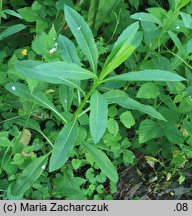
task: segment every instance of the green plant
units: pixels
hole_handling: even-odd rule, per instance
[[[140,45],[143,39],[143,32],[139,30],[139,23],[135,22],[127,27],[115,42],[111,52],[107,57],[103,65],[98,65],[98,50],[91,31],[89,27],[82,17],[72,8],[65,6],[65,16],[67,23],[79,46],[84,54],[90,65],[90,69],[84,69],[76,51],[74,44],[64,36],[60,35],[56,46],[56,33],[53,26],[48,35],[43,33],[34,40],[32,47],[37,54],[43,56],[43,61],[31,60],[15,61],[14,66],[21,79],[26,79],[31,84],[35,80],[33,89],[29,90],[27,86],[19,82],[12,82],[5,85],[5,88],[12,93],[22,98],[29,100],[34,104],[38,104],[51,110],[58,120],[63,122],[64,126],[55,139],[54,144],[48,139],[47,140],[53,149],[52,150],[46,149],[45,154],[35,160],[26,167],[17,179],[11,186],[11,193],[15,196],[22,196],[39,177],[43,171],[47,162],[47,158],[51,154],[49,165],[49,172],[52,172],[63,167],[72,153],[79,134],[82,126],[80,120],[89,112],[89,125],[91,137],[90,141],[82,142],[80,148],[83,148],[83,152],[90,154],[93,160],[106,176],[113,182],[118,182],[118,177],[117,170],[105,153],[96,146],[103,136],[107,127],[110,132],[118,130],[118,126],[112,129],[111,123],[115,127],[116,122],[108,122],[108,106],[115,104],[129,110],[137,110],[159,120],[160,124],[167,121],[165,117],[158,111],[151,106],[143,104],[129,97],[129,95],[121,90],[110,88],[111,83],[117,82],[127,82],[127,86],[136,81],[174,82],[185,81],[185,78],[175,73],[160,69],[159,68],[128,72],[117,75],[114,72]],[[62,113],[58,110],[41,90],[39,85],[39,81],[54,84],[59,84],[60,93],[59,97],[64,109],[66,112]],[[130,113],[125,112],[119,117],[128,129],[135,124],[134,120]],[[147,124],[154,129],[153,120],[146,120],[140,125],[139,132],[139,138],[141,143],[149,139],[141,136],[142,127],[146,130]],[[124,154],[125,163],[133,163],[131,157],[135,158],[131,151],[126,150]],[[153,90],[153,95],[146,96],[151,98],[158,96],[158,91],[153,83],[148,83]],[[76,100],[77,110],[69,110],[70,104]],[[145,88],[144,84],[138,93],[138,97],[145,95]],[[32,122],[30,127],[43,134],[36,124]],[[91,80],[91,85],[81,88],[87,82],[84,80]],[[151,21],[160,24],[157,18],[150,18]],[[148,21],[148,15],[141,15],[144,19]],[[57,50],[57,45],[60,52],[60,57],[57,53],[53,55]],[[128,118],[129,125],[126,124],[125,118]],[[50,49],[49,55],[44,50]],[[150,138],[158,137],[152,134]],[[135,14],[132,18],[136,18]]]
[[[134,1],[114,0],[106,1],[100,0],[96,1],[48,0],[24,1],[4,0],[1,9],[0,44],[0,151],[0,199],[111,199],[119,197],[127,199],[127,184],[131,187],[144,180],[143,185],[134,196],[139,197],[148,196],[153,199],[164,198],[163,192],[188,187],[191,180],[189,173],[191,168],[191,95],[191,62],[192,58],[191,27],[192,2],[184,0],[176,1]],[[67,13],[63,13],[64,4],[75,9],[69,9],[67,22]],[[74,10],[78,11],[88,23],[85,23]],[[30,174],[29,169],[34,172],[34,179]],[[177,77],[182,81],[171,81]],[[58,160],[57,155],[62,156],[62,160]],[[117,171],[120,179],[117,184]],[[76,28],[70,27],[77,22]],[[50,168],[56,169],[50,173]],[[26,177],[31,181],[25,182]],[[150,189],[145,191],[145,186]]]

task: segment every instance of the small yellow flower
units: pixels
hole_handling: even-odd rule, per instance
[[[28,49],[23,49],[22,51],[22,55],[25,56],[26,56],[28,51],[26,50]]]

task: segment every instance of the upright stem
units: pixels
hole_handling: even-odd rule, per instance
[[[80,105],[77,109],[74,115],[75,115],[75,118],[79,118],[78,117],[81,111],[86,104],[88,100],[91,96],[92,94],[95,90],[99,84],[100,83],[94,82],[93,86],[91,88],[87,94],[84,98]]]
[[[3,4],[3,0],[0,0],[0,27],[1,25],[1,20],[2,14]]]

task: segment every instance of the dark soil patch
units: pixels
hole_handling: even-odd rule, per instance
[[[128,167],[122,166],[119,169],[119,181],[117,191],[113,198],[116,200],[131,200],[135,199],[144,200],[186,200],[192,199],[192,177],[190,169],[185,173],[186,179],[184,183],[180,186],[178,182],[174,178],[168,181],[164,178],[158,175],[146,162],[143,157],[136,166],[132,166]]]

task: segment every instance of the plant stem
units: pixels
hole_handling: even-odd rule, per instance
[[[90,107],[89,107],[81,113],[78,117],[79,118],[89,111],[90,111]]]
[[[164,51],[161,53],[169,53],[173,55],[182,61],[185,65],[191,69],[192,69],[192,66],[188,64],[185,60],[178,55],[169,50],[168,51]]]
[[[1,27],[1,22],[2,12],[3,4],[3,0],[0,0],[0,25]]]
[[[110,38],[106,44],[107,45],[108,45],[115,35],[117,31],[117,29],[120,23],[120,19],[122,10],[122,7],[119,12],[118,17],[116,13],[114,13],[116,20],[116,24],[113,32]]]
[[[54,145],[52,143],[45,134],[40,131],[38,131],[48,142],[51,146],[53,148]]]
[[[4,124],[3,123],[11,121],[15,119],[21,118],[21,116],[18,116],[14,117],[1,121],[0,124]]]
[[[75,112],[74,116],[78,119],[79,116],[81,111],[86,104],[88,100],[91,96],[92,94],[98,86],[99,84],[99,83],[95,81],[93,85],[87,94],[84,98],[80,105]]]

